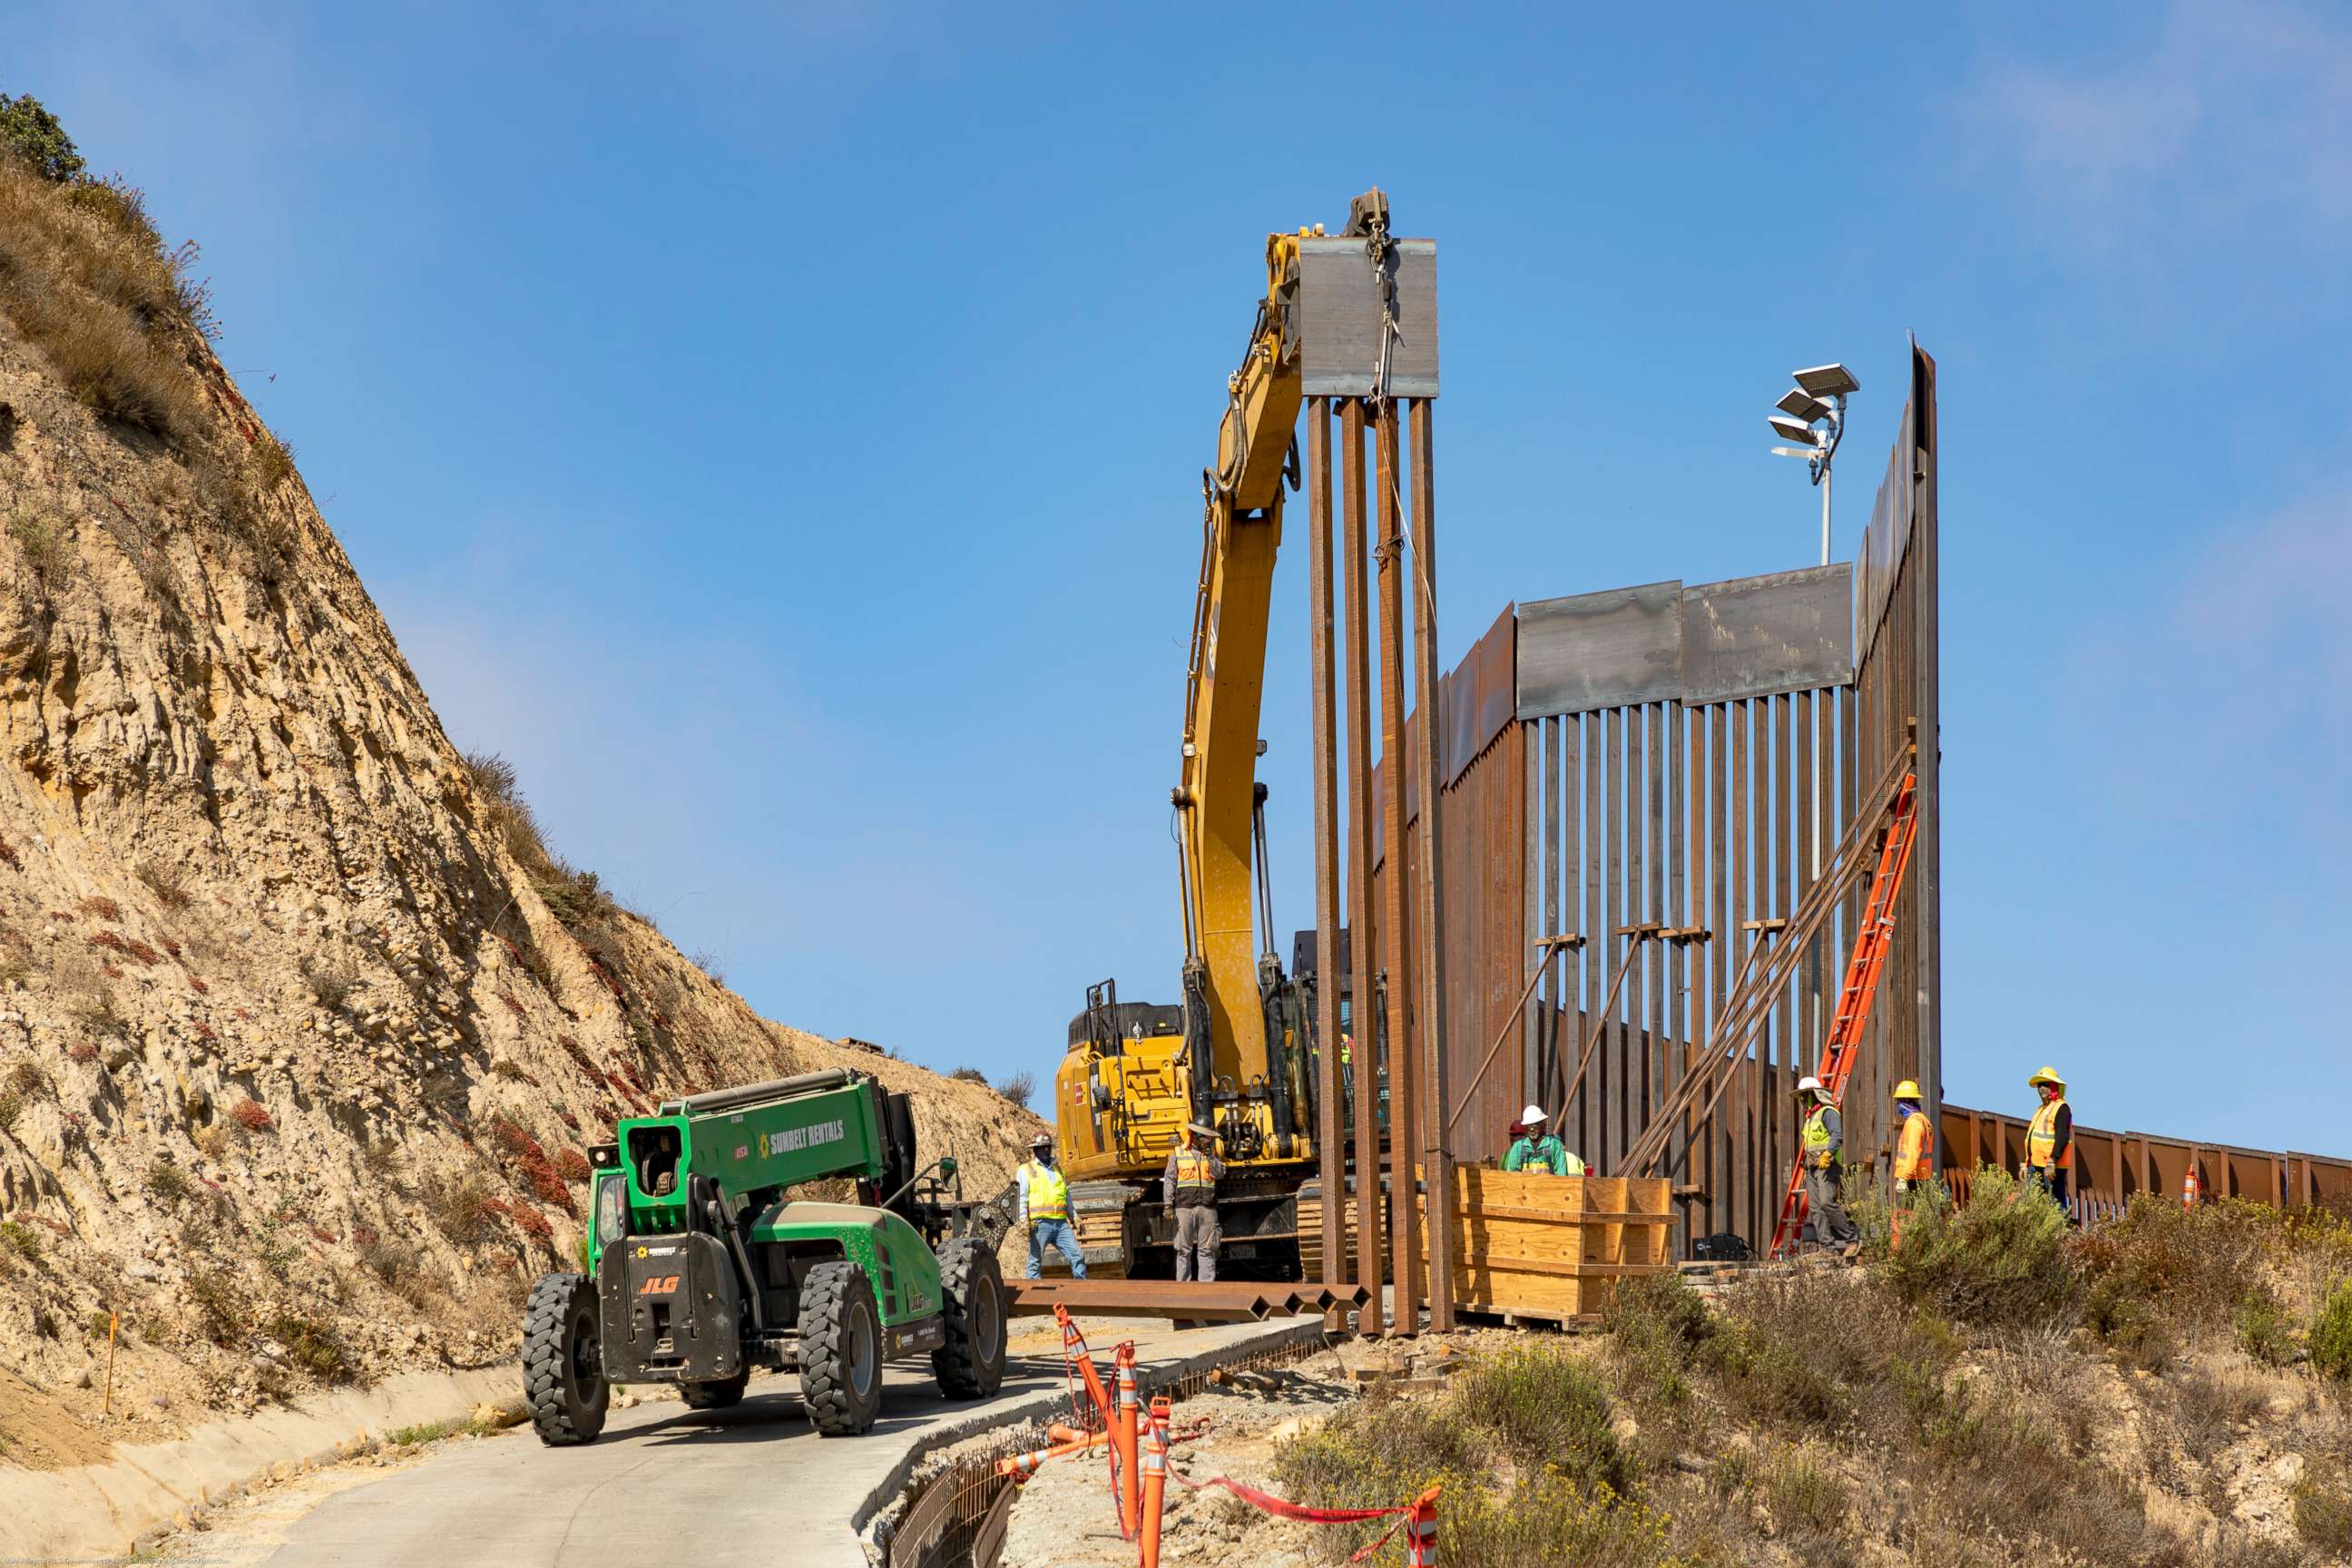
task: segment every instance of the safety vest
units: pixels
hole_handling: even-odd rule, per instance
[[[1186,1191],[1214,1190],[1215,1178],[1210,1157],[1204,1153],[1190,1149],[1178,1149],[1173,1155],[1175,1185],[1180,1193]]]
[[[1801,1134],[1802,1145],[1808,1155],[1813,1157],[1808,1163],[1816,1163],[1819,1156],[1831,1150],[1832,1141],[1827,1123],[1825,1112],[1831,1108],[1825,1105],[1816,1105],[1803,1124]]]
[[[1903,1119],[1893,1169],[1894,1179],[1910,1181],[1927,1181],[1932,1176],[1933,1142],[1927,1115],[1922,1111],[1915,1111]]]
[[[1555,1175],[1586,1175],[1586,1167],[1580,1158],[1567,1151],[1563,1142],[1555,1136],[1548,1135],[1541,1138],[1522,1138],[1511,1152],[1518,1156],[1517,1171],[1522,1173],[1538,1171]]]
[[[2058,1113],[2067,1104],[2063,1097],[2045,1103],[2034,1114],[2030,1126],[2027,1142],[2028,1164],[2034,1169],[2071,1170],[2074,1161],[2074,1143],[2070,1137],[2064,1149],[2053,1157],[2057,1133],[2056,1127]]]
[[[1343,1033],[1340,1055],[1340,1059],[1343,1067],[1351,1066],[1352,1060],[1352,1035]]]
[[[1068,1216],[1067,1182],[1059,1171],[1033,1162],[1024,1168],[1024,1196],[1030,1221],[1064,1220]]]

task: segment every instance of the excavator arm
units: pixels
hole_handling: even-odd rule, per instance
[[[1177,810],[1183,876],[1185,1048],[1196,1111],[1206,1121],[1237,1092],[1266,1107],[1265,1152],[1279,1158],[1306,1152],[1299,1092],[1281,1032],[1287,994],[1270,931],[1270,914],[1261,900],[1264,790],[1255,776],[1271,590],[1280,541],[1285,485],[1297,486],[1295,428],[1303,396],[1302,346],[1297,326],[1301,241],[1320,228],[1268,236],[1266,285],[1240,366],[1230,375],[1215,466],[1203,471],[1203,538],[1188,672],[1180,782],[1171,795]]]

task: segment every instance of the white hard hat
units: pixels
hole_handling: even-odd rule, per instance
[[[1801,1094],[1809,1091],[1823,1092],[1823,1086],[1817,1077],[1808,1075],[1801,1079],[1796,1087],[1796,1092]]]
[[[1549,1120],[1541,1105],[1530,1104],[1524,1108],[1520,1119],[1523,1125],[1533,1125]]]

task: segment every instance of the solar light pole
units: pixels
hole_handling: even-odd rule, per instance
[[[1821,564],[1830,563],[1832,536],[1832,466],[1834,453],[1842,438],[1847,395],[1859,390],[1859,382],[1843,364],[1834,363],[1792,372],[1796,385],[1777,400],[1780,412],[1767,417],[1769,427],[1788,444],[1770,448],[1774,455],[1807,459],[1811,481],[1822,490]]]

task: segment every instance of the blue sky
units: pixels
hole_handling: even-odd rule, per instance
[[[1906,330],[1942,368],[1948,1096],[2015,1109],[2033,1065],[2060,1062],[2085,1122],[2344,1152],[2352,837],[2340,805],[2352,738],[2352,425],[2340,361],[2352,310],[2352,18],[2273,4],[2017,8],[1813,6],[1801,28],[1756,8],[698,6],[682,22],[614,6],[152,6],[91,2],[16,19],[0,87],[48,100],[92,162],[144,184],[166,231],[203,242],[232,370],[287,440],[459,744],[509,755],[555,839],[781,1020],[886,1041],[935,1065],[1048,1072],[1088,981],[1172,1001],[1180,941],[1167,820],[1198,537],[1197,477],[1248,321],[1267,229],[1343,218],[1351,194],[1385,185],[1403,230],[1442,241],[1446,390],[1440,414],[1441,638],[1450,662],[1507,601],[1677,576],[1698,581],[1810,563],[1817,512],[1796,465],[1769,458],[1760,416],[1791,366],[1841,357],[1860,372],[1837,552],[1849,554],[1898,412]],[[1308,924],[1303,551],[1283,563],[1265,718],[1279,921]]]

